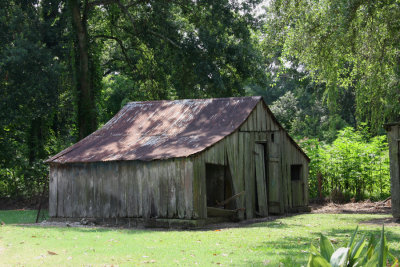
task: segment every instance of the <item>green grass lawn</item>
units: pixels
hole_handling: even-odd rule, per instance
[[[95,228],[47,227],[19,225],[15,223],[33,222],[36,218],[36,211],[0,211],[0,219],[6,223],[0,227],[0,266],[111,266],[127,266],[152,264],[154,266],[178,265],[183,266],[237,265],[268,266],[299,266],[306,265],[310,243],[318,244],[319,233],[322,232],[337,243],[336,247],[344,245],[358,223],[362,234],[374,233],[378,237],[381,226],[361,223],[363,221],[391,217],[387,215],[331,214],[306,214],[279,219],[269,222],[254,224],[239,228],[230,228],[218,230],[193,230],[189,231],[167,230],[150,230]],[[400,258],[400,226],[386,226],[385,228],[391,251],[396,257]]]

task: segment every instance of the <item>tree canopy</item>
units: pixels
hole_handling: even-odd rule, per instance
[[[357,122],[366,122],[371,125],[373,132],[379,132],[384,121],[400,119],[399,58],[399,48],[400,6],[398,1],[361,1],[357,0],[343,1],[326,0],[322,1],[311,1],[273,0],[268,7],[267,35],[280,40],[281,54],[280,60],[288,62],[298,61],[314,81],[325,86],[324,96],[331,111],[335,112],[343,107],[338,100],[341,90],[354,91]]]

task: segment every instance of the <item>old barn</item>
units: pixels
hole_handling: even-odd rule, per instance
[[[388,142],[389,147],[390,165],[391,187],[391,199],[392,213],[394,218],[400,218],[400,122],[396,122],[398,123],[393,123],[385,124],[385,128],[387,132]]]
[[[261,97],[239,97],[235,98],[203,99],[164,101],[134,102],[129,103],[104,126],[84,139],[46,161],[50,164],[49,215],[54,218],[89,218],[121,220],[125,219],[131,223],[155,221],[160,222],[185,221],[198,225],[204,223],[207,218],[222,217],[245,219],[272,214],[279,214],[300,209],[308,205],[308,157],[279,124]]]

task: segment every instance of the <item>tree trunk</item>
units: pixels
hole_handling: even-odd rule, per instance
[[[69,0],[72,16],[72,21],[75,29],[76,55],[76,68],[75,68],[77,80],[76,88],[77,90],[77,107],[79,139],[82,139],[97,129],[97,119],[95,105],[94,91],[92,79],[90,54],[89,51],[89,39],[87,29],[87,10],[84,6],[82,13],[79,0]]]

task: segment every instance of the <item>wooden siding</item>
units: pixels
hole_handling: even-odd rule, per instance
[[[50,180],[49,215],[53,217],[85,217],[104,218],[127,217],[160,218],[173,218],[190,219],[198,217],[193,211],[193,161],[189,159],[174,159],[170,160],[149,162],[132,161],[57,165],[52,165],[50,169]]]

